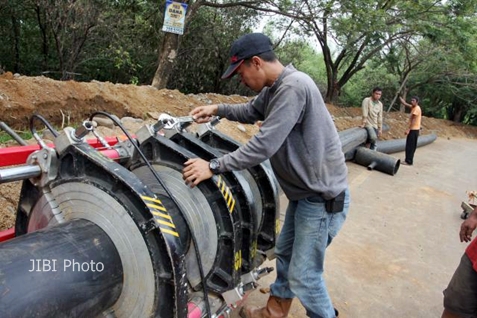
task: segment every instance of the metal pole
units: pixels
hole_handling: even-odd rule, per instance
[[[0,184],[5,183],[16,181],[23,180],[39,176],[42,172],[40,166],[29,165],[31,166],[23,166],[4,169],[0,170]]]
[[[0,122],[0,128],[4,130],[6,132],[21,145],[24,146],[28,145],[24,140],[9,127],[6,123],[2,122]]]

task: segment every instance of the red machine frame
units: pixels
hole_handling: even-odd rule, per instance
[[[15,165],[21,165],[25,163],[29,155],[35,151],[40,149],[40,145],[30,145],[26,146],[15,146],[3,148],[0,148],[0,168]],[[0,242],[6,241],[15,237],[15,228],[11,228],[6,230],[0,231]],[[95,148],[103,148],[103,146],[98,139],[87,139],[88,144]],[[117,158],[117,153],[113,150],[103,150],[102,153],[107,156],[113,159]],[[109,137],[104,139],[110,146],[114,146],[118,141],[118,139],[114,137]],[[48,144],[49,147],[54,147],[54,144]]]

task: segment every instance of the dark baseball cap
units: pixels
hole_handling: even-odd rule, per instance
[[[270,38],[265,35],[261,33],[251,33],[242,36],[232,43],[230,54],[230,65],[226,71],[222,76],[222,79],[226,79],[232,77],[235,73],[237,69],[243,62],[246,59],[266,52],[273,51],[273,47]]]

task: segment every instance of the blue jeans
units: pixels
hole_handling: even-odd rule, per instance
[[[344,211],[336,213],[326,213],[324,200],[319,197],[309,198],[296,201],[290,201],[286,212],[285,221],[275,248],[276,256],[277,277],[275,282],[270,286],[272,295],[282,298],[293,298],[297,296],[305,308],[308,316],[314,318],[324,318],[335,317],[334,309],[323,278],[325,251],[328,246],[341,228],[348,212],[350,199],[349,190],[346,191]]]

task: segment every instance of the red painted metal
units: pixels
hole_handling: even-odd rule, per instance
[[[4,166],[14,165],[25,164],[26,161],[29,155],[33,152],[40,149],[39,145],[32,145],[28,146],[15,146],[3,148],[0,148],[0,167],[6,167]],[[94,148],[100,148],[104,146],[96,139],[90,139],[86,141]],[[116,137],[112,137],[105,138],[109,145],[114,146],[118,141]],[[49,147],[54,147],[54,144],[48,144]]]
[[[13,165],[25,164],[28,157],[31,153],[35,151],[40,149],[39,145],[30,145],[28,146],[15,146],[3,148],[0,148],[0,167],[3,167]],[[0,232],[0,242],[6,241],[15,237],[15,232],[14,228],[11,228]],[[112,159],[119,159],[119,155],[117,151],[113,149],[106,149],[101,151],[104,155]],[[105,147],[96,139],[90,139],[86,141],[93,147],[96,148],[100,148]],[[108,137],[104,139],[109,145],[114,146],[119,140],[115,137]],[[48,144],[49,147],[54,147],[54,144]]]
[[[0,242],[2,242],[11,239],[15,237],[15,232],[14,228],[9,228],[11,229],[5,230],[0,232]]]

